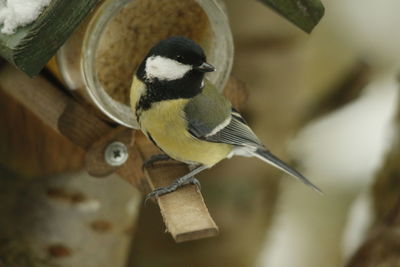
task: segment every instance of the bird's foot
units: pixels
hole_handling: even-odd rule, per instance
[[[142,166],[142,169],[150,167],[153,167],[155,162],[161,161],[172,160],[172,158],[165,154],[155,154],[157,155],[152,155],[149,159],[144,162]]]
[[[179,188],[183,186],[188,184],[192,184],[197,186],[199,190],[201,190],[201,186],[199,181],[194,177],[182,177],[177,179],[171,184],[169,186],[156,188],[156,189],[147,195],[145,199],[146,204],[149,199],[158,197],[175,191]]]

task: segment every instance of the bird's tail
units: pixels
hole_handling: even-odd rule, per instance
[[[282,170],[288,174],[296,178],[306,185],[310,187],[316,191],[321,194],[323,194],[322,192],[318,187],[313,184],[305,177],[297,171],[289,166],[284,162],[278,158],[268,151],[264,149],[258,148],[254,153],[255,156],[264,161]]]

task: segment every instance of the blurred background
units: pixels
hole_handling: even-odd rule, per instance
[[[223,162],[199,176],[205,201],[221,231],[218,237],[178,244],[167,234],[157,205],[142,205],[140,194],[116,176],[106,179],[94,179],[82,172],[38,179],[27,179],[15,174],[15,166],[4,165],[0,181],[0,265],[9,266],[122,266],[159,267],[194,266],[269,267],[400,266],[400,205],[399,154],[397,138],[398,69],[400,63],[399,0],[324,0],[325,16],[309,36],[257,1],[230,0],[225,2],[234,38],[235,54],[232,75],[245,83],[249,93],[249,99],[241,111],[255,132],[272,152],[296,167],[325,193],[321,196],[286,175],[256,159],[234,158]],[[116,222],[112,225],[86,212],[77,216],[72,209],[75,204],[83,211],[98,210]],[[80,256],[76,256],[60,242],[79,242]],[[79,225],[78,220],[89,221],[92,229],[99,234],[94,236]],[[3,125],[14,131],[30,131],[29,127],[22,129],[11,123]],[[6,102],[0,111],[1,121],[7,121]],[[58,191],[59,185],[68,184],[70,191]],[[76,194],[78,189],[92,198],[84,199]],[[58,203],[46,204],[45,196],[56,199]],[[44,247],[42,239],[51,240],[53,245]],[[0,146],[0,151],[7,151],[4,141]],[[16,221],[20,227],[14,230]],[[44,217],[49,223],[42,223]],[[13,157],[0,153],[4,157]]]

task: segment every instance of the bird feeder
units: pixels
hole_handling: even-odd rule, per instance
[[[129,106],[129,92],[131,80],[136,68],[147,52],[155,43],[170,36],[181,35],[195,40],[205,49],[209,62],[217,67],[217,71],[209,76],[210,80],[219,87],[237,108],[246,100],[246,94],[242,84],[230,76],[233,57],[232,38],[227,17],[219,1],[213,0],[189,0],[181,1],[159,0],[105,0],[82,22],[58,53],[57,62],[51,61],[47,67],[72,94],[67,94],[58,87],[41,78],[32,80],[7,65],[0,70],[0,86],[4,93],[25,107],[45,124],[58,134],[66,137],[84,151],[84,166],[91,176],[103,177],[115,172],[146,194],[157,187],[166,186],[189,171],[184,164],[176,162],[165,163],[143,170],[141,165],[153,155],[161,152],[139,132],[135,130],[137,126]],[[170,194],[156,198],[167,228],[176,241],[180,242],[213,236],[218,233],[218,228],[211,217],[200,193],[195,185],[188,185]]]

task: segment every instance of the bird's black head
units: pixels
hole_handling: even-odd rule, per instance
[[[159,42],[151,49],[139,67],[137,73],[137,77],[147,85],[148,93],[156,101],[160,101],[165,99],[186,98],[192,97],[200,93],[203,85],[204,73],[215,71],[214,67],[206,62],[206,57],[202,48],[195,42],[185,37],[177,36]]]

